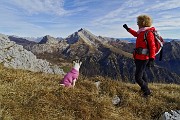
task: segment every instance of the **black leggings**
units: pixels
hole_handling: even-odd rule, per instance
[[[146,73],[146,66],[148,62],[148,60],[137,60],[136,58],[135,63],[136,67],[135,78],[136,81],[141,88],[141,90],[145,91],[149,90],[148,85],[148,79]]]

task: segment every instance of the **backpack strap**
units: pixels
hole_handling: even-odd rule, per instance
[[[162,59],[163,49],[163,46],[160,51],[160,54],[159,61],[163,60]]]
[[[147,36],[150,31],[151,30],[146,30],[148,31],[145,31],[144,36],[144,41],[146,42],[147,48],[149,51],[150,53],[148,41],[147,38]],[[152,32],[153,31],[151,31],[151,32]]]
[[[150,50],[149,50],[149,45],[147,40],[147,36],[149,32],[152,32],[154,36],[154,37],[156,37],[153,31],[150,30],[147,30],[144,35],[144,40],[146,42],[147,48],[149,51],[150,52]],[[160,52],[159,61],[161,61],[162,60],[162,54],[163,54],[163,47],[161,47],[161,50],[159,51]],[[161,46],[164,46],[161,44]],[[161,43],[159,42],[159,43]],[[155,38],[156,39],[156,38]]]

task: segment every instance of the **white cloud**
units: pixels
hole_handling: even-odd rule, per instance
[[[160,30],[167,30],[165,31],[169,30],[180,29],[180,21],[179,23],[180,19],[180,13],[178,12],[176,11],[178,10],[173,9],[175,10],[169,10],[160,12],[156,12],[158,13],[154,15],[154,23],[153,23],[155,27],[156,27]]]
[[[31,14],[45,13],[50,14],[63,15],[68,14],[68,11],[67,11],[63,8],[64,4],[64,0],[12,0],[12,3],[10,4],[13,4],[19,7],[20,8],[24,9],[26,11]]]
[[[126,32],[123,31],[123,32],[116,34],[110,31],[121,31],[124,29],[119,25],[123,25],[125,23],[129,25],[129,27],[136,29],[134,30],[138,29],[136,23],[136,17],[141,14],[147,14],[151,16],[152,16],[154,23],[153,23],[155,27],[157,27],[158,30],[163,31],[167,31],[177,29],[175,30],[180,29],[180,13],[176,10],[180,9],[180,4],[178,0],[174,0],[168,1],[170,0],[162,1],[143,1],[141,2],[137,1],[129,0],[120,5],[119,7],[115,6],[116,9],[108,12],[104,15],[100,16],[99,18],[95,18],[93,22],[92,20],[92,24],[95,28],[97,26],[104,29],[108,30],[109,32],[110,33],[117,36],[117,35],[124,36],[128,36]]]
[[[107,14],[96,19],[92,22],[95,25],[100,25],[98,24],[102,25],[109,24],[116,22],[120,22],[124,21],[125,22],[130,21],[134,19],[136,19],[138,11],[139,11],[138,8],[145,3],[142,0],[141,2],[132,0],[129,0],[125,2],[119,6],[118,7],[118,8],[107,13]]]
[[[167,19],[166,19],[156,22],[155,25],[158,29],[159,27],[159,30],[167,30],[180,29],[180,21],[179,23],[180,19],[180,18],[169,18]]]
[[[136,30],[138,29],[136,23],[136,17],[141,14],[148,14],[153,17],[154,25],[159,30],[165,31],[168,33],[167,31],[175,30],[180,31],[180,14],[179,12],[180,8],[180,4],[178,0],[166,0],[152,1],[144,0],[140,1],[130,0],[125,1],[115,0],[112,1],[106,0],[47,0],[2,0],[0,2],[0,32],[4,30],[9,33],[17,33],[17,35],[40,36],[45,34],[49,34],[61,36],[62,34],[66,37],[68,31],[72,31],[79,29],[80,27],[84,27],[92,30],[92,32],[98,35],[114,37],[133,37],[121,26],[126,23],[130,27]]]
[[[96,2],[98,0],[74,0],[73,2],[73,6],[77,6],[76,7],[80,6],[84,6],[85,4],[85,6],[93,2]]]
[[[155,11],[160,10],[167,10],[176,8],[180,8],[180,4],[179,0],[168,0],[164,1],[160,1],[153,5],[147,7],[149,8],[145,9],[145,11],[150,11],[150,10],[154,11],[155,9]]]

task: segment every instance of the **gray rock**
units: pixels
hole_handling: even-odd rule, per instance
[[[180,120],[180,110],[174,110],[176,111],[172,110],[170,112],[166,112],[161,116],[159,120]]]
[[[101,82],[99,81],[97,81],[94,83],[97,89],[99,90],[99,87]]]
[[[112,100],[112,104],[114,105],[118,105],[119,104],[121,100],[120,99],[117,95],[115,95]]]
[[[67,43],[63,42],[60,42],[56,44],[37,44],[32,46],[31,51],[36,54],[45,53],[52,53],[65,50],[69,45]]]
[[[23,46],[15,44],[15,42],[9,40],[8,36],[6,36],[2,34],[0,34],[0,63],[3,63],[5,67],[7,67],[17,69],[21,69],[28,70],[36,72],[40,72],[56,74],[64,74],[63,70],[58,67],[59,66],[54,66],[52,65],[48,62],[46,60],[38,59],[36,57],[32,52],[28,51],[27,50],[23,48]]]

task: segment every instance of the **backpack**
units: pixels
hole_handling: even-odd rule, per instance
[[[163,60],[162,59],[163,47],[164,41],[162,37],[163,36],[160,36],[156,30],[152,31],[153,30],[147,30],[144,35],[144,39],[147,45],[148,50],[149,48],[147,40],[147,36],[149,32],[152,32],[154,34],[155,42],[155,48],[156,48],[155,52],[156,54],[154,55],[158,55],[160,53],[159,61]]]

